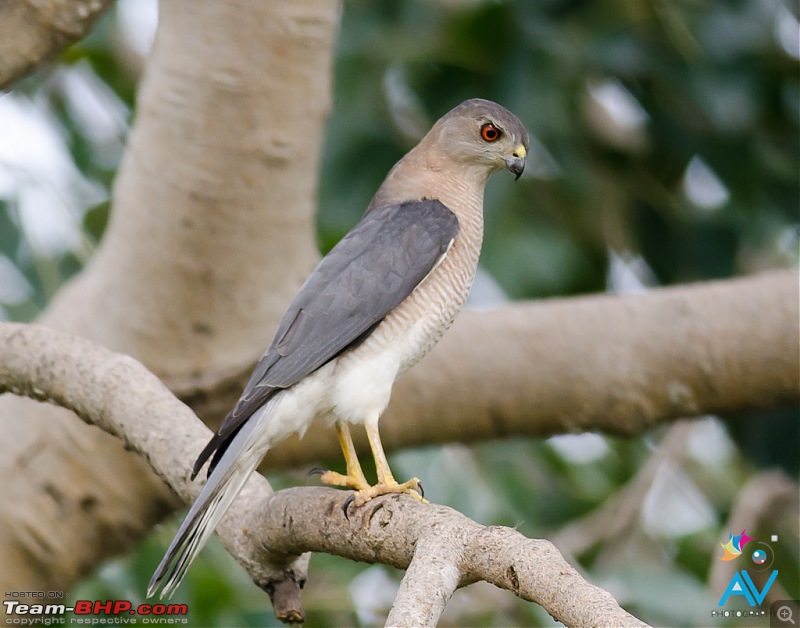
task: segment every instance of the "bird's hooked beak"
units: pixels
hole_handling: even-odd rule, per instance
[[[514,150],[511,156],[504,158],[506,169],[515,175],[515,180],[519,179],[523,172],[525,167],[525,159],[527,154],[527,150],[523,144],[519,144]]]

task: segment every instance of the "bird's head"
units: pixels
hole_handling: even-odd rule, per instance
[[[521,121],[512,113],[503,107],[491,101],[482,99],[470,99],[462,103],[443,116],[434,127],[439,146],[453,160],[485,171],[486,176],[503,168],[513,173],[518,180],[524,169],[529,143],[529,135]]]

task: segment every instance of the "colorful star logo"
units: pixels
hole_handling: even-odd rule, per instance
[[[746,535],[746,530],[743,530],[740,534],[735,536],[730,532],[728,542],[721,545],[724,550],[724,554],[719,560],[728,561],[734,560],[742,554],[742,550],[745,544],[755,539]]]

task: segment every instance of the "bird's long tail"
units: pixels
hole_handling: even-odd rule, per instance
[[[187,513],[165,555],[151,578],[147,591],[147,598],[153,595],[162,587],[160,598],[170,597],[181,582],[187,570],[216,528],[218,524],[267,451],[269,444],[264,436],[264,427],[272,412],[275,402],[271,400],[249,419],[232,441],[209,477],[205,485]]]

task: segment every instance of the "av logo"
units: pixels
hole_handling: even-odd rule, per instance
[[[729,561],[740,559],[748,566],[748,570],[742,569],[734,573],[717,606],[723,606],[731,595],[739,595],[744,597],[751,607],[761,605],[774,582],[778,574],[778,570],[773,570],[760,592],[751,577],[749,572],[766,572],[773,564],[774,555],[771,546],[746,535],[746,530],[742,530],[740,534],[735,536],[729,532],[729,540],[721,545],[725,553],[719,560]],[[752,542],[749,550],[745,551],[745,545]],[[773,535],[770,540],[777,541],[777,535]]]
[[[745,597],[751,607],[762,604],[778,574],[778,570],[773,570],[769,578],[760,592],[745,569],[736,572],[729,583],[717,606],[723,606],[731,595],[740,595]]]

